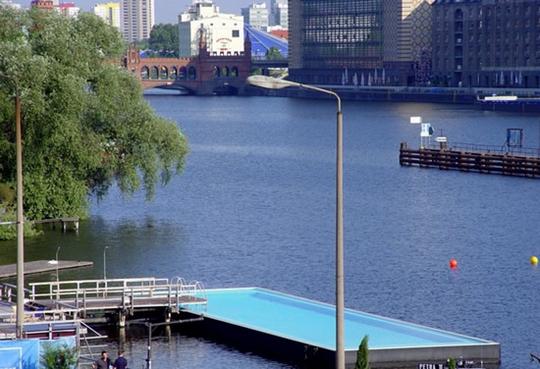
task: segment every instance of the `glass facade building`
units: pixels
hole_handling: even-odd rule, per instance
[[[306,83],[326,84],[383,85],[394,85],[413,84],[422,79],[416,77],[420,58],[429,60],[431,51],[431,5],[434,0],[289,0],[289,25],[290,29],[289,48],[290,61],[289,74],[293,80]]]
[[[292,75],[305,82],[316,83],[338,83],[344,68],[357,69],[383,68],[383,24],[382,0],[292,0],[288,8],[293,8],[293,13],[302,12],[300,17],[291,15],[290,20],[292,43],[291,47],[295,48],[294,54],[291,58],[291,69]]]

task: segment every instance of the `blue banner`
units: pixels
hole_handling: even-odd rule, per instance
[[[35,369],[39,368],[39,362],[40,340],[20,340],[8,341],[10,340],[2,341],[0,343],[0,369]]]

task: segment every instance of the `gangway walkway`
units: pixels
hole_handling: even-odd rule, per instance
[[[89,313],[118,314],[119,326],[124,326],[126,318],[134,315],[137,311],[164,310],[169,313],[178,313],[183,309],[189,307],[190,314],[198,314],[202,316],[206,310],[207,299],[204,285],[198,281],[187,282],[182,278],[176,277],[172,279],[151,277],[147,278],[107,279],[86,280],[58,281],[31,283],[25,291],[25,312],[27,320],[33,321],[42,320],[70,319],[80,319],[84,321]],[[14,321],[14,310],[7,308],[0,311],[0,321]],[[7,289],[0,288],[0,303],[13,304],[13,291],[9,289],[9,295],[2,292]]]

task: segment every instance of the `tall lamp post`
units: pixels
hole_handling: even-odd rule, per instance
[[[4,74],[0,73],[0,77],[10,81],[13,85],[15,92],[15,112],[16,116],[15,120],[16,126],[16,183],[17,211],[16,215],[17,233],[17,290],[16,313],[16,338],[23,338],[24,312],[24,252],[24,230],[23,195],[23,181],[22,158],[22,139],[21,116],[21,101],[19,87],[17,79]]]
[[[56,263],[56,279],[57,285],[56,287],[57,291],[57,300],[59,300],[59,291],[60,287],[59,282],[59,252],[61,248],[60,244],[57,248],[56,253],[55,259]]]
[[[343,252],[343,126],[341,102],[339,95],[332,91],[310,85],[303,84],[291,81],[264,76],[250,76],[247,80],[248,83],[255,86],[270,89],[281,89],[289,87],[296,87],[311,90],[330,95],[335,97],[337,101],[337,133],[336,178],[336,369],[345,369],[344,337],[344,272],[343,261],[344,257]]]
[[[106,282],[107,277],[106,272],[106,252],[108,248],[108,246],[105,246],[103,250],[103,277]]]

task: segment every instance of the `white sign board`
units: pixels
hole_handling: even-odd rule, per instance
[[[421,128],[421,132],[420,136],[423,137],[429,137],[432,135],[433,131],[433,130],[431,127],[430,123],[422,123]]]
[[[447,137],[443,136],[438,137],[436,138],[436,142],[441,143],[446,143],[447,141]]]
[[[410,123],[413,124],[421,124],[422,122],[422,117],[418,116],[412,116],[414,117],[410,117]]]

